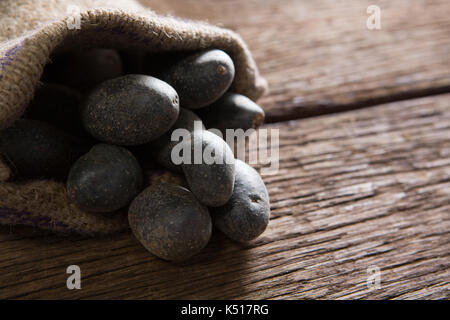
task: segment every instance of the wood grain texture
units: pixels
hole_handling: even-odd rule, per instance
[[[278,175],[264,177],[272,200],[272,216],[269,228],[260,238],[247,245],[235,244],[216,231],[208,248],[190,261],[177,265],[165,262],[152,256],[128,232],[100,239],[55,236],[16,227],[1,226],[0,231],[0,298],[126,298],[151,299],[184,298],[221,299],[378,298],[408,299],[413,298],[450,298],[450,95],[437,96],[388,104],[361,110],[275,124],[265,127],[280,130],[280,170]],[[70,291],[66,287],[66,267],[72,264],[80,265],[82,272],[82,289]],[[373,265],[381,270],[381,288],[371,291],[367,287],[368,269]]]
[[[263,76],[267,77],[271,91],[261,102],[267,113],[267,120],[271,122],[351,109],[393,101],[450,91],[450,36],[450,3],[446,0],[364,0],[358,1],[339,0],[335,1],[325,0],[306,1],[302,0],[226,0],[222,1],[208,0],[141,0],[157,11],[194,19],[201,19],[230,28],[238,32],[248,44],[254,55]],[[366,11],[369,5],[378,5],[381,10],[381,30],[369,30],[365,27],[368,16]]]

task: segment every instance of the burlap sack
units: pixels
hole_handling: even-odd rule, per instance
[[[1,0],[0,5],[0,129],[10,126],[15,120],[21,117],[33,96],[35,88],[52,53],[82,45],[106,46],[117,48],[137,48],[155,51],[190,50],[209,48],[218,48],[227,52],[234,59],[236,70],[236,77],[232,87],[233,91],[244,94],[255,100],[262,95],[266,87],[265,81],[260,77],[255,64],[245,44],[239,36],[231,31],[203,23],[168,17],[159,16],[143,6],[139,2],[131,0],[114,1],[80,0]],[[107,215],[91,214],[80,210],[68,201],[64,184],[52,181],[6,182],[9,176],[9,168],[0,162],[0,223],[29,225],[61,232],[77,232],[87,234],[107,234],[127,228],[126,213]],[[77,29],[72,27],[76,20],[69,10],[75,11],[80,8],[81,28]]]

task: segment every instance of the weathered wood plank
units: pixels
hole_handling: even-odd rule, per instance
[[[207,20],[230,28],[240,33],[251,49],[263,74],[269,81],[271,93],[260,101],[268,114],[268,121],[290,120],[295,118],[355,108],[408,98],[450,91],[450,22],[449,18],[450,4],[447,0],[398,0],[394,1],[380,0],[347,1],[323,0],[308,1],[296,0],[252,0],[248,1],[232,0],[221,1],[207,0],[180,0],[148,1],[142,0],[157,11],[197,19]],[[381,30],[370,31],[366,27],[366,21],[369,16],[366,12],[369,5],[378,5],[381,10]]]
[[[0,298],[236,298],[261,299],[334,298],[338,299],[361,298],[450,298],[450,95],[439,96],[394,103],[356,111],[270,125],[266,127],[280,129],[280,170],[278,175],[264,177],[272,200],[272,216],[270,226],[261,238],[247,245],[233,243],[217,232],[206,250],[188,262],[178,265],[168,263],[153,257],[128,232],[100,239],[64,238],[22,228],[2,226],[0,230]],[[82,290],[66,290],[66,267],[72,264],[80,265],[82,272]],[[371,291],[366,286],[369,267],[378,267],[381,272],[381,288]]]

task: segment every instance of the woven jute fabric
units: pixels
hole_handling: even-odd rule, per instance
[[[266,90],[266,82],[260,75],[248,49],[242,39],[234,32],[205,23],[172,17],[160,16],[138,2],[131,0],[99,1],[95,0],[3,0],[0,3],[0,129],[7,128],[22,116],[33,96],[45,65],[50,62],[50,57],[56,53],[69,50],[81,45],[108,47],[120,49],[135,49],[160,52],[217,48],[226,51],[232,58],[235,64],[236,74],[231,90],[246,95],[256,101]],[[48,180],[21,182],[7,182],[10,175],[8,167],[0,161],[0,223],[27,225],[64,232],[76,232],[88,234],[107,234],[127,228],[126,212],[109,215],[94,214],[82,211],[68,200],[64,184]],[[72,27],[79,17],[80,29]]]

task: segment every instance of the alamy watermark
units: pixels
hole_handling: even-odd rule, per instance
[[[377,266],[369,266],[367,269],[368,278],[367,279],[367,287],[369,291],[371,291],[376,290],[381,288],[381,272],[379,267]]]
[[[67,28],[70,30],[77,30],[81,29],[81,12],[80,7],[79,7],[75,5],[69,5],[66,10],[66,13],[71,16],[69,16],[66,21]]]
[[[71,265],[67,267],[66,272],[66,273],[71,275],[66,279],[66,285],[69,290],[72,290],[77,289],[77,290],[81,289],[81,270],[79,266],[77,265]]]
[[[252,129],[245,130],[239,129],[226,129],[225,138],[219,129],[210,129],[206,130],[225,140],[227,144],[234,153],[235,157],[251,165],[257,165],[261,166],[260,171],[261,175],[272,175],[278,173],[279,165],[279,129],[269,129],[263,128],[258,130]],[[232,163],[234,158],[230,159],[222,157],[227,153],[225,151],[219,152],[210,147],[204,147],[202,144],[202,125],[200,121],[195,121],[193,132],[199,133],[194,135],[189,131],[182,128],[174,130],[171,136],[171,140],[178,143],[172,149],[171,156],[171,160],[175,165],[186,164],[213,164]]]
[[[366,21],[366,25],[367,29],[372,30],[380,30],[381,28],[381,10],[379,6],[375,5],[370,5],[367,9],[366,13],[370,15]]]

